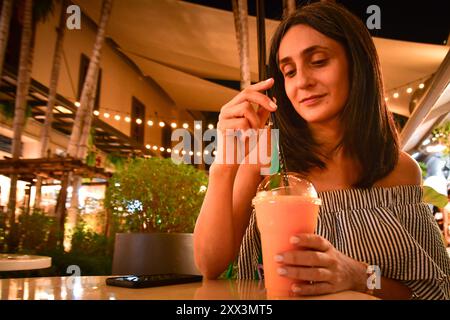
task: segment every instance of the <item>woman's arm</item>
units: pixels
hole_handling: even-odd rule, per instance
[[[213,279],[218,277],[235,258],[238,253],[242,238],[249,221],[251,210],[251,200],[256,192],[256,188],[260,180],[259,168],[251,165],[231,166],[213,164],[210,168],[210,173],[208,189],[194,230],[194,254],[196,263],[199,269],[206,278]]]

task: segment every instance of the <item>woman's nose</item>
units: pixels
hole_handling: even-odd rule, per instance
[[[305,68],[302,68],[297,72],[295,81],[296,85],[299,89],[303,89],[308,88],[314,85],[315,81],[313,77],[309,71]]]

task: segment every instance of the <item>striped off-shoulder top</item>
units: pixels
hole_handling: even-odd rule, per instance
[[[373,265],[379,266],[382,276],[400,281],[411,289],[415,298],[422,299],[450,299],[450,259],[446,251],[439,228],[428,205],[422,202],[423,192],[422,186],[376,187],[368,189],[354,189],[319,192],[319,196],[322,200],[316,232],[332,243],[335,248],[353,259]],[[238,261],[238,279],[254,279],[258,277],[261,260],[261,250],[260,237],[256,222],[254,210],[241,245]]]

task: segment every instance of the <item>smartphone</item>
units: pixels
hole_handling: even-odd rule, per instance
[[[140,275],[130,275],[126,276],[110,277],[106,279],[106,284],[112,286],[116,286],[130,288],[143,288],[163,286],[177,284],[196,282],[202,281],[202,275],[178,274],[171,273],[169,274]]]

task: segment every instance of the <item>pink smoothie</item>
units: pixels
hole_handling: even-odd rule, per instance
[[[275,255],[296,248],[289,241],[290,237],[298,233],[314,233],[316,227],[319,205],[317,199],[304,196],[290,195],[270,195],[266,197],[260,197],[254,201],[256,212],[257,224],[261,234],[265,283],[267,291],[267,295],[271,297],[286,297],[291,295],[291,286],[295,281],[291,279],[278,275],[277,269],[280,265],[274,259]]]

